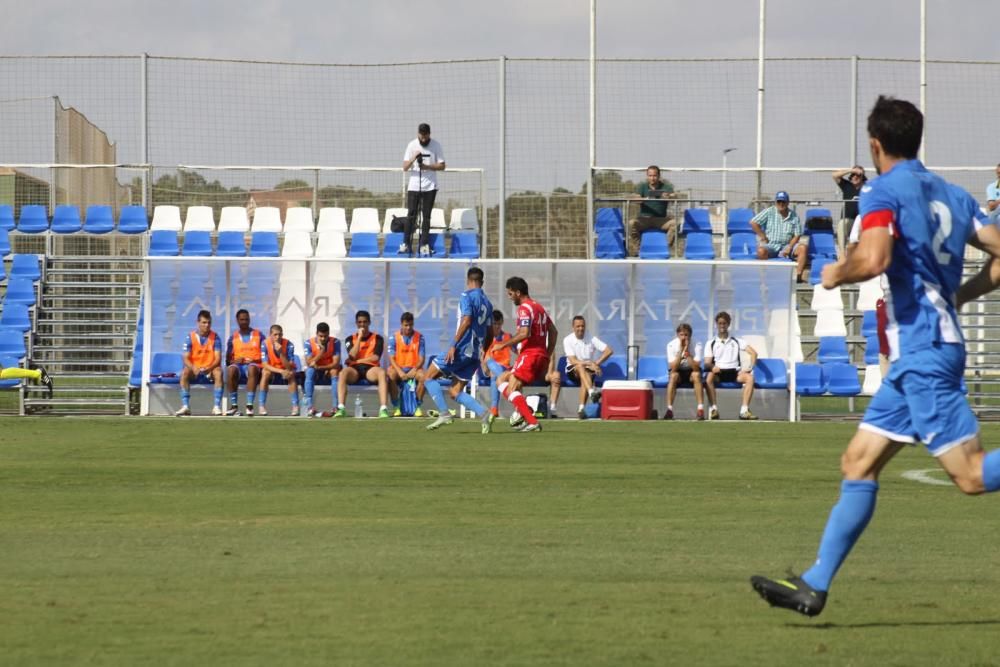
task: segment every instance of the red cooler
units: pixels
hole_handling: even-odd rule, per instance
[[[603,384],[601,398],[601,418],[607,420],[647,420],[652,418],[653,405],[654,401],[652,383],[648,381],[632,381],[610,380]]]

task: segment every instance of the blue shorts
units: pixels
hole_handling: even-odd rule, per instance
[[[979,430],[977,421],[965,397],[960,385],[965,366],[965,347],[960,344],[941,344],[928,349],[903,355],[892,364],[890,371],[871,400],[859,428],[884,436],[894,441],[909,443],[923,442],[932,455],[939,456],[977,435]]]
[[[504,366],[498,362],[494,359],[491,358],[487,360],[487,366],[491,374],[491,378],[495,379],[499,377],[502,373],[510,369]]]
[[[230,364],[231,367],[236,367],[239,371],[239,378],[238,382],[241,384],[245,384],[248,379],[247,371],[248,372],[248,367],[255,366],[260,370],[260,366],[257,364]]]
[[[432,363],[440,370],[443,376],[465,382],[470,382],[473,377],[480,367],[480,363],[478,359],[474,358],[456,357],[451,364],[445,363],[443,356],[434,359]]]

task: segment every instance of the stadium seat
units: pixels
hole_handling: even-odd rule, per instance
[[[154,256],[177,256],[179,252],[177,232],[169,229],[160,229],[151,231],[149,249],[149,255]]]
[[[244,232],[238,231],[220,231],[217,240],[217,244],[216,255],[226,257],[245,257],[247,253],[246,241]]]
[[[659,230],[649,230],[642,233],[640,237],[639,257],[643,259],[670,259],[670,250],[667,240],[667,234]]]
[[[431,251],[433,256],[440,258],[446,257],[445,233],[441,232],[436,233],[431,233],[429,238]]]
[[[831,363],[822,365],[822,370],[827,391],[833,395],[842,396],[854,396],[860,393],[862,388],[859,382],[857,368],[847,363]]]
[[[656,388],[666,387],[669,382],[669,369],[667,361],[664,356],[654,355],[639,357],[637,367],[637,380],[649,380]]]
[[[179,232],[182,228],[179,206],[167,205],[159,205],[154,208],[152,222],[149,228],[150,231],[167,230]]]
[[[602,376],[597,380],[598,384],[602,384],[609,380],[626,380],[628,376],[628,366],[626,357],[623,355],[613,355],[601,366],[602,370]]]
[[[5,301],[2,311],[0,311],[0,327],[5,327],[14,328],[24,332],[29,331],[32,326],[29,314],[29,306],[24,303],[9,301]]]
[[[350,257],[361,257],[366,258],[379,257],[378,238],[377,232],[364,232],[360,233],[352,233],[350,249],[348,255]]]
[[[320,233],[331,231],[346,233],[348,228],[345,209],[338,207],[326,207],[321,209],[316,231]]]
[[[873,395],[878,389],[882,381],[882,376],[879,363],[866,365],[864,379],[861,393],[867,395]]]
[[[103,234],[108,233],[114,230],[114,220],[112,206],[97,205],[87,207],[85,219],[82,229],[85,232],[93,234]]]
[[[818,255],[811,260],[810,277],[810,284],[817,285],[823,281],[821,277],[823,268],[828,264],[835,262],[836,258]]]
[[[453,231],[479,231],[479,224],[476,212],[474,208],[459,208],[451,210],[450,229]]]
[[[313,218],[312,209],[308,207],[290,207],[286,210],[283,230],[286,234],[290,232],[301,231],[306,232],[311,234],[315,227]]]
[[[49,230],[49,224],[46,207],[42,205],[26,205],[21,208],[20,218],[18,222],[17,231],[24,233],[40,233]]]
[[[17,360],[24,358],[27,353],[24,340],[24,333],[18,329],[0,326],[0,356],[7,357]]]
[[[796,393],[800,395],[807,395],[811,396],[824,394],[826,389],[823,383],[823,376],[821,367],[816,364],[796,363],[795,369],[796,387]]]
[[[824,336],[819,339],[819,346],[817,354],[817,359],[820,364],[841,363],[848,363],[849,357],[845,336]]]
[[[186,233],[190,231],[197,231],[214,232],[216,228],[213,209],[209,206],[197,205],[199,206],[187,206],[183,230]]]
[[[839,337],[843,337],[847,335],[846,325],[844,319],[844,310],[824,309],[816,312],[816,317],[813,335],[820,338],[834,336]]]
[[[181,254],[185,256],[212,256],[211,234],[209,231],[201,230],[193,230],[184,232],[182,251]]]
[[[315,256],[321,258],[342,258],[347,256],[347,254],[344,231],[326,231],[319,233],[315,252]]]
[[[770,344],[768,339],[765,335],[750,334],[739,336],[739,338],[743,343],[753,348],[757,354],[758,358],[762,357],[767,358],[774,355],[769,354],[770,348]],[[740,309],[746,314],[747,310],[745,307]]]
[[[828,310],[836,310],[843,311],[844,307],[841,289],[839,286],[832,289],[823,288],[820,284],[813,287],[813,295],[810,304],[810,309],[815,311]]]
[[[15,220],[12,206],[7,204],[0,204],[0,229],[8,231],[15,229]]]
[[[166,352],[154,353],[151,359],[150,366],[150,383],[167,384],[179,384],[179,375],[183,367],[182,355],[180,353]]]
[[[19,367],[19,360],[10,356],[2,356],[0,359],[0,367],[5,368],[14,368]],[[21,384],[22,379],[7,379],[5,380],[0,380],[0,389],[7,389],[14,388]]]
[[[712,228],[708,209],[702,208],[690,208],[684,210],[683,227],[682,234],[688,234],[694,232],[712,232]]]
[[[597,259],[623,259],[625,256],[625,247],[622,235],[620,233],[612,231],[600,231],[597,236],[595,255]]]
[[[807,234],[808,242],[807,254],[810,260],[820,256],[836,259],[837,255],[836,239],[834,235],[830,233],[818,231]]]
[[[382,230],[383,236],[392,232],[391,225],[394,218],[398,217],[401,218],[406,218],[408,214],[408,209],[404,208],[395,208],[386,208]]]
[[[282,230],[280,211],[277,207],[263,206],[255,208],[250,229],[251,233],[263,232],[279,234]]]
[[[859,284],[859,291],[857,303],[857,308],[861,310],[875,310],[878,299],[883,298],[883,290],[881,286],[881,277],[875,277]]]
[[[465,258],[472,259],[480,257],[480,251],[479,247],[478,236],[475,231],[453,231],[451,235],[451,246],[449,256],[453,258]]]
[[[121,209],[118,224],[118,232],[126,234],[134,234],[145,233],[149,227],[149,221],[145,209],[141,206],[126,206]]]
[[[861,335],[867,338],[877,334],[877,314],[875,310],[867,310],[862,312],[862,322],[860,332]]]
[[[350,232],[352,236],[361,233],[368,233],[379,234],[381,230],[379,222],[378,210],[374,208],[361,207],[353,209],[351,219]]]
[[[234,232],[248,233],[250,226],[247,211],[245,207],[241,206],[228,206],[221,209],[219,222],[217,230],[219,233],[224,232]]]
[[[815,231],[833,235],[833,218],[830,210],[826,208],[811,208],[806,211],[803,229],[804,233],[809,234]]]
[[[255,231],[251,233],[251,240],[249,252],[249,256],[254,257],[278,257],[280,254],[278,243],[278,236],[277,232],[271,231]]]
[[[7,229],[0,228],[0,260],[11,253],[11,247],[9,237],[9,233]],[[4,272],[4,276],[0,278],[1,281],[6,274]],[[2,266],[2,261],[0,261],[0,266]]]
[[[384,257],[402,257],[407,256],[399,254],[399,247],[403,244],[404,234],[401,232],[390,232],[385,234],[384,238],[383,253],[382,253]]]
[[[715,258],[715,253],[712,241],[711,233],[698,231],[687,234],[684,254],[685,259],[694,260],[710,260]]]
[[[293,231],[284,233],[284,242],[281,252],[281,257],[296,258],[307,258],[313,256],[314,252],[310,233],[306,231]]]
[[[748,208],[734,208],[729,210],[727,225],[727,231],[729,235],[746,232],[753,233],[753,229],[750,222],[754,215],[752,210]]]
[[[866,341],[864,357],[864,363],[868,365],[879,364],[879,341],[878,341],[877,332],[869,336],[866,336]]]
[[[68,234],[78,232],[82,229],[79,208],[75,206],[67,205],[58,205],[53,215],[51,226],[51,231],[55,233],[64,234]]]
[[[595,214],[595,220],[594,231],[599,234],[606,231],[616,232],[620,234],[624,234],[624,226],[622,220],[622,211],[618,208],[603,208],[597,210]]]
[[[788,383],[787,368],[783,359],[768,358],[758,357],[753,370],[754,382],[755,386],[764,389],[787,389]]]
[[[38,281],[41,277],[41,271],[39,265],[39,259],[38,255],[32,254],[13,254],[9,278],[12,280],[18,278],[26,278],[33,281]]]
[[[730,229],[729,259],[734,260],[753,260],[757,259],[757,239],[755,234],[751,232],[739,231],[734,233]]]
[[[29,278],[12,276],[8,282],[6,292],[3,300],[5,306],[11,304],[18,303],[30,306],[36,304],[36,295],[35,282]]]
[[[433,208],[431,213],[430,228],[432,230],[445,230],[447,227],[446,219],[444,214],[444,210],[440,208]]]

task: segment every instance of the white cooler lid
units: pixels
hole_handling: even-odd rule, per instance
[[[630,381],[620,380],[608,380],[602,384],[602,390],[616,389],[619,390],[652,390],[652,382],[645,380]]]

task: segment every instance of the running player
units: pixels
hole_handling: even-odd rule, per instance
[[[891,366],[840,461],[843,475],[840,498],[830,513],[814,565],[800,576],[774,580],[759,576],[751,577],[752,587],[770,604],[814,617],[823,610],[832,580],[874,513],[880,471],[906,445],[921,441],[962,492],[972,495],[1000,490],[1000,449],[985,453],[981,447],[976,420],[960,387],[967,355],[952,296],[959,290],[966,242],[1000,258],[1000,229],[987,223],[972,196],[928,171],[917,158],[923,127],[922,113],[908,102],[880,96],[867,120],[872,158],[880,176],[862,189],[860,204],[863,230],[858,246],[839,261],[824,268],[821,282],[825,288],[866,280],[885,272],[890,288],[886,295]],[[989,271],[962,287],[959,304],[995,288],[1000,281]]]
[[[175,412],[175,416],[187,416],[191,414],[190,405],[190,383],[199,379],[211,381],[214,385],[212,414],[218,416],[223,414],[221,406],[223,391],[223,376],[221,368],[222,347],[220,338],[211,328],[211,313],[207,310],[200,310],[197,316],[197,328],[189,334],[182,348],[182,357],[183,367],[180,374],[180,394],[182,407]]]
[[[263,337],[260,331],[250,327],[250,313],[245,309],[239,309],[236,314],[238,329],[228,341],[226,356],[226,382],[229,395],[229,404],[226,414],[230,416],[239,416],[238,401],[238,385],[245,383],[246,387],[245,415],[252,418],[257,386],[261,376],[262,348]]]
[[[492,314],[493,320],[493,337],[491,345],[487,350],[482,370],[485,375],[490,378],[491,405],[490,410],[494,417],[498,417],[498,410],[500,394],[497,384],[500,375],[511,368],[514,362],[514,350],[509,347],[499,348],[499,344],[511,339],[511,334],[503,331],[503,325],[504,319],[502,311],[495,309]]]
[[[439,410],[439,416],[426,429],[435,430],[454,421],[448,409],[443,390],[437,378],[441,376],[452,379],[450,393],[453,400],[481,417],[483,434],[490,434],[495,416],[464,389],[485,359],[485,351],[492,343],[493,331],[492,320],[493,306],[482,289],[484,274],[481,268],[471,267],[467,272],[466,290],[460,296],[458,313],[459,323],[452,344],[444,354],[434,358],[428,368],[423,381],[424,386]]]
[[[329,325],[325,322],[319,322],[316,327],[315,336],[305,342],[306,364],[303,396],[305,403],[307,417],[316,417],[321,415],[314,407],[313,399],[316,383],[331,385],[331,402],[335,404],[337,387],[333,384],[341,369],[340,356],[341,352],[340,341],[330,335]],[[335,408],[332,404],[330,414],[325,416],[331,416]]]
[[[283,338],[283,328],[277,324],[273,324],[270,328],[268,338],[262,343],[262,373],[259,396],[260,395],[259,415],[267,416],[266,404],[270,382],[276,376],[287,383],[291,401],[291,416],[299,416],[300,412],[296,362],[294,347],[290,340]]]
[[[503,396],[510,401],[526,423],[520,430],[525,432],[538,431],[542,428],[520,390],[523,385],[541,381],[545,378],[558,338],[558,331],[542,306],[530,298],[527,282],[521,277],[510,277],[506,283],[507,296],[517,307],[517,333],[496,347],[502,349],[520,344],[518,357],[511,370],[504,372],[498,380],[498,387]]]

